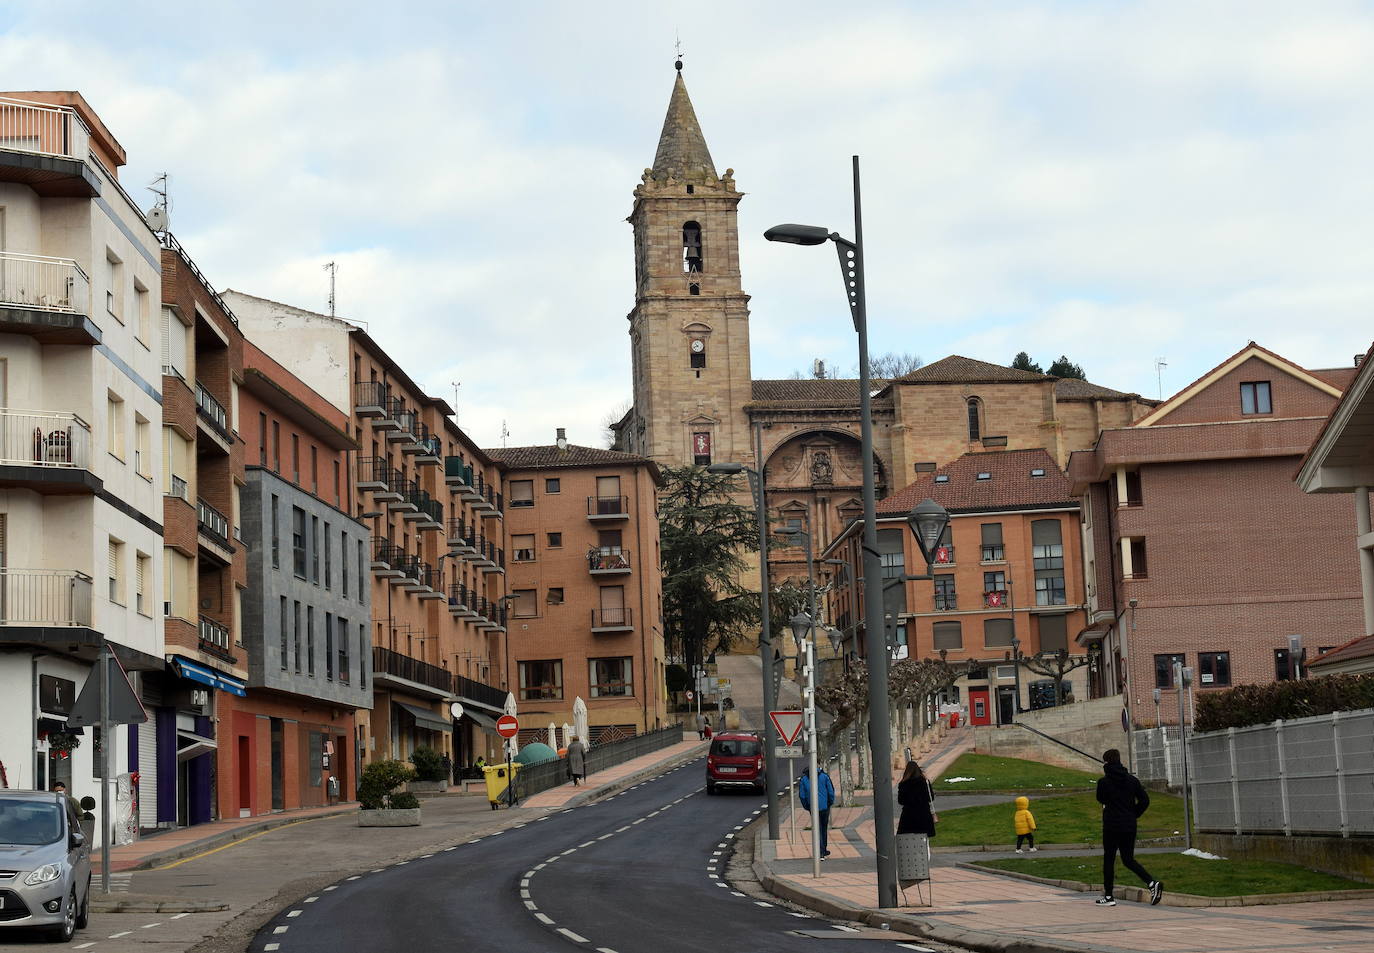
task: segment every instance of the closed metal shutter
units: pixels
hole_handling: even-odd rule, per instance
[[[148,721],[138,725],[139,802],[139,823],[142,828],[153,828],[157,826],[157,745],[155,721],[151,716]]]

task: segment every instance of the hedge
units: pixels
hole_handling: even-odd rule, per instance
[[[1309,679],[1277,682],[1261,685],[1243,685],[1221,692],[1209,692],[1198,695],[1195,728],[1199,731],[1215,731],[1328,714],[1335,712],[1374,708],[1374,674],[1342,674]]]

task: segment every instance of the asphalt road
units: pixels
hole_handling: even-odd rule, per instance
[[[328,885],[272,919],[251,942],[251,953],[379,953],[461,949],[467,953],[539,953],[575,947],[607,953],[700,953],[704,951],[764,953],[823,949],[829,953],[870,953],[899,949],[896,942],[836,938],[819,941],[796,931],[834,928],[829,923],[741,893],[723,879],[732,840],[763,810],[762,798],[754,793],[705,795],[703,761],[695,761],[601,802],[550,815],[544,819]]]

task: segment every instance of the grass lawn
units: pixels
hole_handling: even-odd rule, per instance
[[[1092,792],[1040,798],[1031,795],[1030,809],[1037,823],[1036,839],[1041,843],[1068,844],[1100,844],[1101,826],[1101,808]],[[1004,844],[1014,846],[1013,797],[1008,795],[1006,803],[941,811],[938,795],[934,807],[940,818],[934,846]],[[1138,821],[1138,838],[1143,839],[1170,836],[1183,830],[1183,803],[1180,798],[1152,792],[1149,809]]]
[[[1210,897],[1337,890],[1370,889],[1370,885],[1288,864],[1260,861],[1226,860],[1207,860],[1175,853],[1137,855],[1138,860],[1155,877],[1164,883],[1166,891]],[[1056,857],[1040,854],[1035,857],[980,861],[979,866],[1025,873],[1049,879],[1076,881],[1088,884],[1101,883],[1101,857]],[[1117,862],[1116,884],[1140,886],[1138,879]]]
[[[1100,775],[1024,760],[969,753],[965,753],[943,772],[941,779],[933,782],[937,795],[947,792],[1018,791],[1033,797],[1037,791],[1043,792],[1052,788],[1059,790],[1093,790]],[[975,779],[949,784],[943,779],[961,777]]]

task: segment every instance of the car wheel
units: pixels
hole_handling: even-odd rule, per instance
[[[77,912],[76,889],[73,887],[64,909],[64,920],[59,926],[52,928],[48,938],[53,942],[68,943],[73,939],[76,930]]]
[[[86,929],[89,924],[90,879],[88,878],[85,895],[76,918],[75,925],[76,929]]]

